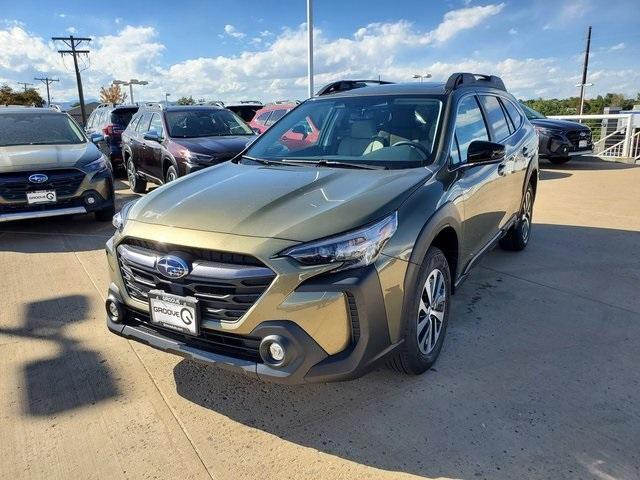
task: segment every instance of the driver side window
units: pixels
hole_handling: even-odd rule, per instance
[[[459,157],[452,154],[453,163],[465,163],[467,159],[467,154],[469,146],[474,140],[489,140],[487,129],[483,116],[475,96],[467,96],[460,101],[456,117],[455,137],[459,153]]]

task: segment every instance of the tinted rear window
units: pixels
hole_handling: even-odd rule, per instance
[[[116,109],[111,112],[111,123],[119,126],[123,129],[127,127],[133,116],[138,110],[134,108],[129,109]]]

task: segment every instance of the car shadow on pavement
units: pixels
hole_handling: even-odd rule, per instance
[[[603,478],[632,478],[640,467],[635,456],[640,418],[634,414],[640,377],[640,299],[636,296],[640,275],[640,232],[536,223],[530,247],[518,254],[497,249],[486,257],[453,298],[451,322],[442,355],[432,371],[418,377],[404,376],[382,367],[357,380],[341,383],[292,386],[265,383],[189,360],[179,361],[173,371],[178,396],[227,418],[208,435],[213,449],[219,443],[231,446],[237,440],[235,422],[287,441],[271,443],[271,454],[296,455],[286,442],[378,469],[430,477],[463,478],[592,478],[599,471]],[[198,409],[186,410],[199,416],[189,420],[203,426],[213,419]],[[603,251],[602,245],[617,245],[615,249]]]
[[[566,178],[570,177],[573,175],[570,173],[544,169],[541,169],[539,175],[539,179],[544,181],[545,180],[554,180]]]
[[[540,159],[540,166],[542,169],[561,170],[618,170],[625,169],[640,168],[640,165],[625,163],[603,160],[601,158],[594,156],[580,156],[572,158],[568,163],[556,165],[545,159]]]
[[[66,297],[54,298],[30,303],[25,306],[24,313],[25,322],[22,327],[14,328],[0,326],[0,334],[38,341],[35,345],[39,346],[44,351],[48,351],[47,343],[52,344],[57,351],[55,355],[28,361],[23,368],[24,384],[22,410],[25,415],[46,416],[97,404],[120,394],[110,370],[98,353],[85,347],[67,332],[67,328],[72,327],[86,319],[88,308],[88,299],[81,295],[71,295]],[[33,353],[27,353],[26,357],[31,357]]]

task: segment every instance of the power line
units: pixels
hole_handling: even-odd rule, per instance
[[[35,85],[34,84],[25,82],[15,82],[18,84],[23,86],[24,88],[24,92],[27,92],[28,88],[26,87],[31,86]]]
[[[69,49],[58,50],[62,57],[66,55],[71,55],[73,59],[76,77],[83,125],[86,125],[86,112],[80,70],[78,66],[78,55],[89,55],[89,49],[78,49],[84,42],[89,43],[92,38],[84,37],[75,37],[72,35],[68,37],[52,37],[52,41],[62,41]]]
[[[43,77],[45,78],[34,78],[34,80],[37,80],[42,82],[46,85],[47,95],[47,105],[49,106],[51,105],[50,96],[50,84],[54,82],[58,82],[60,80],[47,77]]]

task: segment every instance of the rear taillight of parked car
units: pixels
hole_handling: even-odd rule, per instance
[[[109,124],[103,128],[103,131],[104,135],[109,136],[120,136],[123,130],[121,126],[114,124]]]

